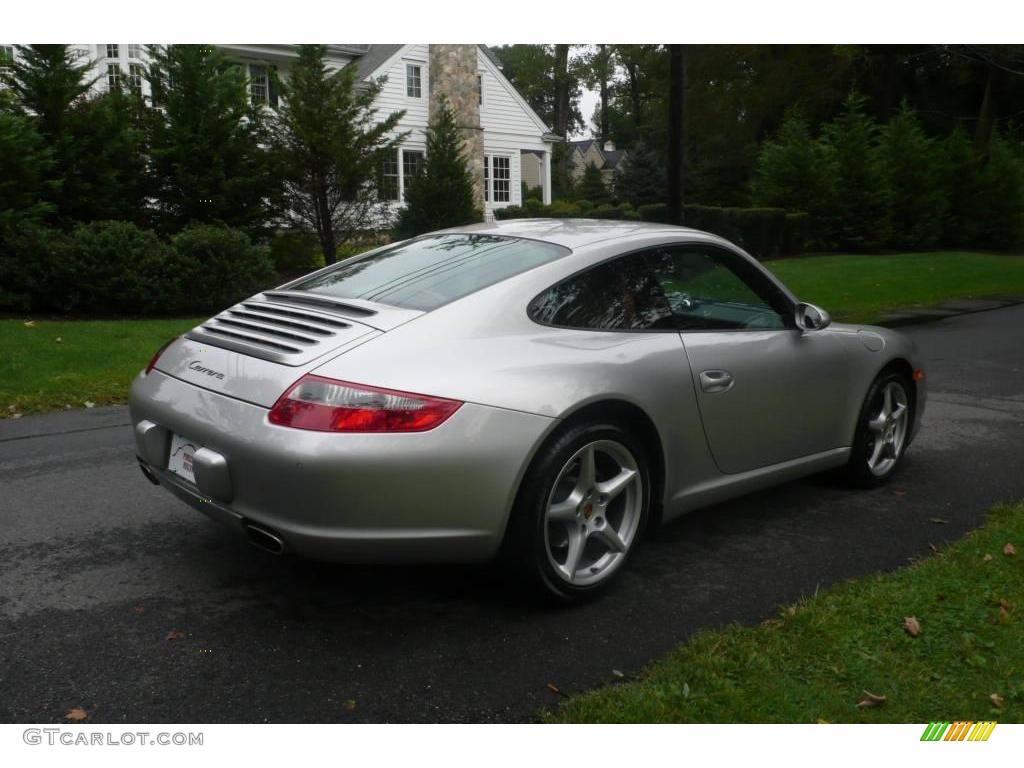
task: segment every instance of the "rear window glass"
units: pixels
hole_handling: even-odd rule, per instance
[[[290,286],[290,290],[304,290],[339,298],[360,299],[405,308],[428,311],[525,271],[570,254],[569,249],[550,243],[489,235],[448,234],[426,237],[364,257],[356,257],[327,272]]]

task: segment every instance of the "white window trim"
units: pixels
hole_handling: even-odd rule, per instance
[[[514,201],[513,180],[513,166],[511,154],[495,153],[485,155],[485,178],[485,185],[484,192],[485,202],[492,207],[502,207],[512,205]],[[508,187],[507,200],[497,200],[494,193],[495,189],[494,158],[501,158],[508,161]]]
[[[398,202],[404,205],[406,201],[405,176],[405,152],[421,154],[421,162],[425,162],[426,155],[424,147],[404,146],[399,148],[399,198]]]
[[[423,86],[425,66],[423,62],[412,60],[403,60],[405,70],[404,87],[405,98],[418,101],[423,98]],[[410,87],[410,77],[409,68],[414,66],[418,71],[418,85],[419,95],[410,95],[409,91]]]
[[[246,73],[248,82],[250,103],[255,106],[270,107],[270,65],[254,62],[246,65]],[[258,84],[253,77],[253,68],[262,69],[262,78],[263,98],[259,101],[255,101],[253,87]]]

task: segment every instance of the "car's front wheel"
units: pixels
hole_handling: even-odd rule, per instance
[[[855,486],[869,488],[885,483],[896,471],[902,460],[909,441],[913,416],[913,404],[911,385],[906,376],[896,371],[888,371],[875,379],[865,399],[859,419],[850,459],[846,469],[847,479]]]
[[[620,571],[640,539],[649,515],[651,487],[649,464],[643,444],[631,433],[618,425],[593,423],[570,426],[549,441],[534,460],[523,481],[509,525],[502,561],[522,580],[545,595],[565,603],[589,597],[605,588]]]

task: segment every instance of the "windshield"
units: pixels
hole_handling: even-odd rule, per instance
[[[367,256],[350,260],[329,271],[290,286],[290,290],[305,290],[338,298],[361,299],[404,308],[428,311],[520,273],[570,254],[569,249],[549,243],[490,235],[446,234],[422,238]]]

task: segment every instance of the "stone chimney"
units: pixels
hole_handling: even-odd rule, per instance
[[[460,45],[429,44],[429,118],[432,123],[440,96],[445,96],[454,112],[459,128],[464,140],[463,150],[470,171],[474,180],[474,195],[477,207],[482,211],[484,206],[483,193],[484,150],[480,113],[479,73],[476,44]]]

